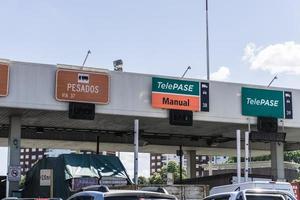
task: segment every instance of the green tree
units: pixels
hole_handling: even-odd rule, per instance
[[[155,172],[151,177],[150,175],[149,182],[151,184],[163,184],[163,181],[161,176],[160,173]]]
[[[138,184],[140,185],[144,185],[148,183],[148,179],[147,178],[143,176],[139,176],[138,179]]]
[[[253,157],[252,156],[251,161],[267,161],[271,159],[271,156],[269,155],[265,155],[261,156]],[[229,159],[225,162],[228,163],[236,163],[237,161],[237,157],[229,157]],[[241,157],[241,162],[244,162],[244,157]]]
[[[299,163],[300,165],[300,151],[298,150],[296,151],[290,151],[284,152],[284,161],[291,162]],[[264,155],[262,156],[253,157],[252,156],[251,161],[266,161],[271,160],[271,155]],[[237,161],[236,157],[230,157],[227,161],[226,163],[236,163]],[[241,159],[242,163],[244,160],[243,156]]]
[[[174,161],[169,161],[168,164],[162,167],[160,172],[156,173],[155,173],[151,176],[149,180],[150,184],[165,184],[167,180],[167,174],[169,173],[173,173],[174,179],[175,181],[180,179],[180,168],[178,164]],[[182,173],[182,177],[185,178],[186,178],[186,172],[183,168]]]
[[[21,179],[19,183],[19,186],[21,189],[24,188],[25,183],[26,179],[26,176],[21,175]]]
[[[297,151],[289,151],[284,153],[284,161],[299,163],[300,163],[300,152],[299,150]]]
[[[251,161],[266,161],[271,160],[271,155],[264,155],[262,156],[252,157]]]
[[[225,162],[229,164],[230,163],[236,163],[237,162],[237,158],[235,157],[229,157],[227,161]]]

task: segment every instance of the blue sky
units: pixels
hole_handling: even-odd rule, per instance
[[[22,1],[9,0],[0,2],[1,9],[0,20],[2,29],[0,40],[2,48],[0,48],[0,57],[16,60],[54,64],[59,63],[81,65],[88,48],[93,52],[85,65],[112,69],[112,61],[119,58],[124,59],[124,71],[178,76],[182,75],[187,66],[191,66],[192,70],[188,72],[187,77],[206,78],[205,43],[205,0],[190,0],[186,1],[178,0],[144,0],[78,1],[62,1],[56,0],[40,1],[36,0]],[[298,24],[300,17],[300,0],[229,0],[225,1],[215,0],[209,0],[209,7],[211,72],[217,72],[223,65],[227,70],[219,72],[224,75],[215,79],[233,82],[243,82],[257,84],[266,84],[275,76],[268,70],[261,69],[269,63],[271,68],[275,66],[284,64],[285,56],[289,45],[283,45],[281,50],[266,53],[270,57],[257,58],[263,66],[259,66],[257,70],[250,69],[251,63],[242,60],[245,47],[250,43],[255,43],[257,56],[264,50],[272,45],[280,45],[293,40],[292,48],[298,53],[299,49],[300,28]],[[275,82],[273,86],[298,87],[298,77],[293,70],[288,70],[278,75],[279,79]],[[290,61],[297,65],[294,69],[299,70],[300,60],[299,56],[295,56],[294,60]],[[273,55],[281,54],[281,62],[270,63],[270,59],[276,60]]]
[[[75,0],[71,1],[51,0],[40,1],[36,0],[2,0],[0,4],[1,9],[0,16],[1,31],[0,36],[0,57],[14,60],[52,64],[68,64],[81,65],[88,50],[93,51],[85,65],[112,69],[112,61],[121,58],[124,62],[124,71],[175,76],[181,76],[189,64],[192,68],[185,77],[198,78],[206,78],[205,37],[205,0],[116,0],[105,1],[101,0]],[[277,73],[278,78],[272,86],[300,88],[300,0],[209,0],[209,19],[211,78],[215,80],[267,85]]]

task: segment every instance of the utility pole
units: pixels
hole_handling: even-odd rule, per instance
[[[179,155],[180,153],[179,157],[180,155],[179,159],[180,157],[179,169],[180,173],[179,171],[180,175],[180,184],[182,184],[182,178],[183,180],[182,175],[182,155],[183,157],[182,153],[183,155],[182,149],[182,145],[178,146],[180,147],[179,150]]]
[[[138,185],[138,160],[139,144],[139,121],[140,120],[136,119],[134,121],[134,181],[135,185]]]
[[[209,55],[209,39],[208,24],[208,0],[206,0],[206,53],[207,69],[207,80],[210,80],[210,70]]]

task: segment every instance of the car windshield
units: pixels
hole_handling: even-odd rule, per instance
[[[285,200],[285,198],[281,195],[268,195],[270,194],[263,195],[259,194],[261,195],[246,195],[246,200]]]
[[[206,200],[229,200],[230,196],[231,195],[218,195],[216,196],[210,197],[203,199]]]

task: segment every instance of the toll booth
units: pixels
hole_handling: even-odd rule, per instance
[[[282,132],[286,133],[285,141],[280,143],[273,141],[271,145],[267,145],[263,142],[255,142],[251,144],[252,156],[268,154],[271,150],[272,158],[272,172],[279,178],[284,178],[283,159],[283,151],[295,150],[300,148],[300,139],[299,135],[300,125],[299,107],[300,90],[284,88],[268,88],[263,86],[192,79],[185,79],[155,75],[112,71],[105,69],[65,65],[53,65],[5,60],[0,60],[0,68],[3,82],[0,94],[0,145],[9,147],[9,165],[13,175],[17,178],[20,171],[16,170],[20,164],[20,148],[66,148],[76,150],[95,150],[97,137],[101,143],[98,150],[103,151],[121,151],[132,152],[134,144],[134,133],[138,133],[136,146],[140,152],[155,153],[175,153],[182,145],[182,150],[188,154],[188,171],[191,178],[196,175],[194,155],[235,155],[236,129],[242,132],[257,130],[257,117],[273,117],[278,119],[278,126]],[[17,190],[19,179],[9,181],[9,196],[12,190]],[[189,110],[184,115],[168,111],[173,110]],[[83,119],[77,119],[87,110],[92,111]],[[91,106],[78,107],[79,103],[96,104]],[[136,119],[140,121],[135,131],[133,124]]]

